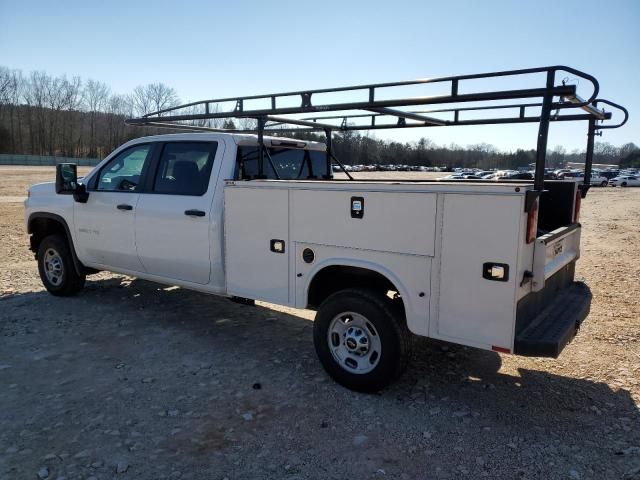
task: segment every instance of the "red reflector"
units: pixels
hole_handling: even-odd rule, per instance
[[[574,214],[574,218],[573,220],[576,224],[579,220],[580,211],[581,205],[582,193],[580,189],[578,189],[576,193],[575,203]]]
[[[527,232],[526,239],[527,245],[535,241],[537,234],[538,215],[539,203],[539,198],[536,198],[532,204],[529,210],[527,220]]]
[[[493,346],[490,348],[494,351],[502,353],[511,353],[510,350],[510,349],[502,347],[497,346]]]

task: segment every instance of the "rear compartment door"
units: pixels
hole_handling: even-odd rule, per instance
[[[444,194],[441,233],[441,255],[439,268],[433,269],[432,285],[437,285],[438,290],[434,307],[437,312],[437,321],[431,322],[430,336],[453,342],[484,348],[498,347],[511,350],[515,312],[515,291],[519,281],[517,264],[520,235],[520,226],[524,214],[522,196],[511,195],[463,194]],[[504,271],[501,278],[487,278],[486,271],[487,265],[494,265]]]
[[[225,240],[225,256],[227,291],[229,295],[261,300],[284,305],[289,304],[289,259],[293,247],[289,240],[289,193],[287,189],[264,188],[254,188],[225,186],[224,224]]]

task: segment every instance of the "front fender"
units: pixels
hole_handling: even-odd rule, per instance
[[[53,221],[62,225],[69,244],[69,248],[71,252],[74,265],[76,271],[79,275],[83,275],[84,267],[77,256],[71,231],[65,219],[61,216],[53,213],[39,211],[41,212],[34,212],[29,214],[27,222],[27,234],[34,234],[34,223],[39,219],[45,219]],[[30,240],[31,249],[37,254],[37,246],[33,243],[33,235]]]

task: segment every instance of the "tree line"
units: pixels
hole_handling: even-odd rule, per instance
[[[148,127],[129,127],[124,124],[125,119],[179,105],[180,99],[175,89],[161,83],[137,86],[130,94],[113,93],[107,84],[92,79],[83,80],[79,77],[53,76],[41,71],[34,71],[26,75],[20,71],[0,66],[0,153],[47,155],[74,157],[103,158],[120,145],[133,138],[159,132]],[[345,164],[399,164],[450,167],[467,167],[513,169],[535,162],[535,150],[518,149],[513,152],[504,152],[487,143],[464,146],[453,144],[445,146],[438,145],[426,138],[406,143],[378,139],[356,132],[349,131],[335,133],[333,146],[337,157]],[[640,167],[640,148],[631,142],[618,147],[606,142],[596,142],[594,163],[619,164],[624,167]],[[569,152],[561,145],[547,151],[547,165],[560,167],[568,162],[584,162],[584,151],[574,150]],[[221,122],[216,120],[196,123],[217,127],[235,128],[232,121]],[[297,133],[295,137],[324,142],[324,135]],[[251,121],[241,121],[241,127],[247,127]]]
[[[124,123],[125,118],[144,114],[179,104],[179,98],[175,90],[161,83],[154,83],[136,87],[131,94],[114,94],[105,83],[90,79],[85,81],[76,76],[69,78],[65,76],[54,77],[44,72],[36,71],[24,76],[21,71],[0,67],[0,153],[47,155],[75,157],[103,158],[124,142],[149,133],[147,129],[127,127]]]

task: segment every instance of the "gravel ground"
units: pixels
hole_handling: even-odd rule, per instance
[[[21,198],[27,184],[53,177],[52,168],[0,168],[0,397],[0,479],[308,479],[380,478],[421,479],[495,478],[514,479],[640,479],[640,290],[640,189],[594,189],[583,203],[583,248],[577,276],[587,281],[595,294],[591,313],[581,332],[557,360],[521,358],[416,338],[411,367],[401,380],[378,395],[355,394],[331,382],[316,360],[312,344],[312,313],[263,304],[253,307],[240,306],[223,299],[107,273],[93,276],[80,296],[63,300],[44,293],[23,227]]]

